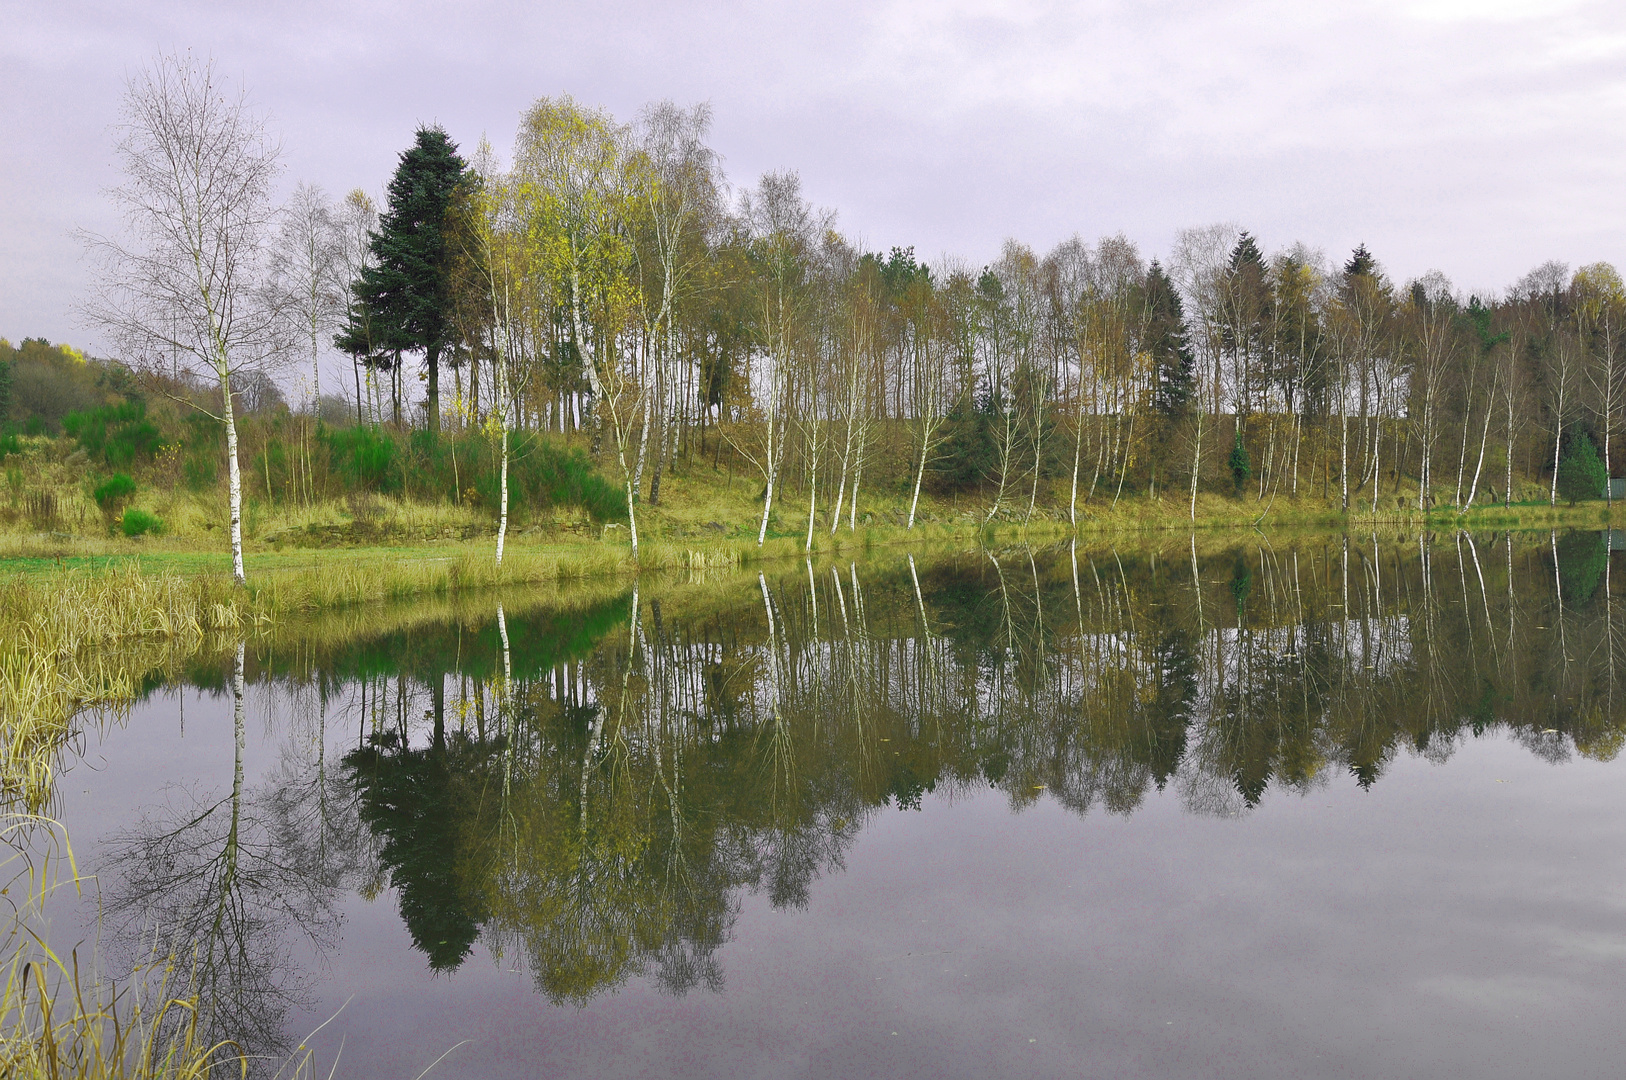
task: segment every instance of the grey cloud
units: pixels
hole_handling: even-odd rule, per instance
[[[841,226],[871,245],[913,244],[924,255],[989,259],[1007,235],[1043,248],[1078,230],[1088,236],[1124,230],[1150,254],[1164,250],[1180,226],[1233,219],[1275,246],[1301,239],[1335,254],[1365,240],[1398,278],[1439,267],[1463,284],[1501,286],[1541,260],[1625,259],[1626,214],[1617,195],[1626,179],[1626,12],[1615,4],[1518,0],[1304,3],[715,4],[29,4],[6,0],[0,56],[8,73],[0,108],[8,145],[0,189],[0,333],[88,341],[71,312],[84,278],[72,229],[111,226],[102,188],[116,181],[109,154],[123,77],[163,48],[212,54],[272,117],[286,148],[288,185],[307,178],[336,193],[358,186],[379,191],[416,122],[437,119],[471,149],[483,132],[505,147],[522,109],[538,95],[568,92],[629,118],[648,99],[711,100],[717,113],[715,141],[738,185],[773,167],[799,169],[811,197],[839,211]]]

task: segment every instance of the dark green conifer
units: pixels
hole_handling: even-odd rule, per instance
[[[1344,272],[1347,277],[1368,276],[1374,273],[1376,266],[1375,259],[1362,242],[1352,253],[1351,257],[1344,267]]]
[[[364,270],[356,288],[357,310],[351,311],[350,324],[337,340],[338,347],[380,358],[403,352],[422,352],[427,383],[429,431],[439,431],[439,370],[441,354],[452,342],[450,271],[446,239],[447,219],[455,193],[466,177],[466,166],[455,144],[441,127],[420,127],[412,146],[403,152],[387,193],[387,207],[370,242],[375,263]]]
[[[1227,459],[1227,464],[1232,474],[1239,495],[1251,474],[1251,460],[1243,441],[1240,423],[1236,429],[1233,447]]]
[[[1155,258],[1148,269],[1142,288],[1142,301],[1146,315],[1145,348],[1152,359],[1154,384],[1152,405],[1163,416],[1172,416],[1184,412],[1191,397],[1194,379],[1194,358],[1190,347],[1180,294]]]

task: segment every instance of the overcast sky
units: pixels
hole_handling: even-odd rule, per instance
[[[246,89],[284,143],[286,187],[307,179],[338,195],[356,186],[378,194],[418,122],[440,122],[470,151],[483,133],[505,150],[523,109],[539,96],[567,93],[629,119],[651,99],[713,103],[715,144],[735,187],[750,186],[764,170],[796,169],[811,200],[837,211],[841,229],[873,249],[912,244],[928,260],[947,253],[986,263],[1009,236],[1042,250],[1077,231],[1089,239],[1123,230],[1149,256],[1165,253],[1179,228],[1233,220],[1274,249],[1301,240],[1339,259],[1363,240],[1397,280],[1440,268],[1463,289],[1500,289],[1542,260],[1626,262],[1626,3],[1567,0],[1237,0],[974,4],[887,2],[796,4],[594,3],[84,2],[0,0],[0,335],[100,344],[74,313],[86,272],[73,229],[112,226],[104,189],[118,182],[110,145],[125,79],[161,51],[193,49]]]

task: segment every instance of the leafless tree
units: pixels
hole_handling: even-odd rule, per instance
[[[280,306],[290,321],[297,324],[300,337],[309,350],[313,400],[320,400],[320,352],[340,313],[340,295],[336,288],[336,267],[341,239],[333,211],[321,187],[302,181],[283,210],[271,258],[271,268]]]
[[[241,531],[242,489],[233,396],[237,377],[271,364],[287,351],[275,291],[270,286],[267,238],[276,217],[270,191],[278,166],[279,148],[242,94],[230,95],[212,63],[180,54],[160,56],[153,66],[133,75],[127,83],[117,151],[125,181],[109,193],[123,214],[123,229],[114,235],[82,234],[96,264],[94,285],[84,313],[108,332],[133,361],[214,380],[220,390],[220,413],[228,456],[230,537],[235,583],[245,582]]]
[[[378,216],[376,204],[364,191],[355,188],[332,212],[336,241],[332,263],[333,281],[339,309],[348,312],[358,303],[354,288],[360,280],[364,269],[372,263],[371,236],[377,226]],[[363,422],[363,403],[365,399],[373,406],[371,414],[376,422],[379,413],[372,399],[375,386],[372,368],[368,369],[368,392],[364,400],[361,369],[363,364],[359,353],[352,353],[358,423]]]

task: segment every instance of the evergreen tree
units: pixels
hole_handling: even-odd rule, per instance
[[[1351,257],[1344,267],[1344,272],[1347,277],[1369,276],[1373,274],[1376,268],[1375,259],[1362,242],[1352,253]]]
[[[350,324],[337,343],[352,353],[367,342],[374,357],[407,352],[422,352],[427,382],[429,431],[439,431],[439,358],[455,337],[446,236],[447,218],[455,193],[466,177],[466,165],[445,130],[437,126],[418,129],[413,146],[403,152],[387,193],[387,207],[370,242],[375,264],[364,269],[355,290],[359,310],[351,311]]]
[[[1256,268],[1260,274],[1264,273],[1264,259],[1255,239],[1247,232],[1243,230],[1230,256],[1230,271],[1234,274],[1242,272],[1250,267]]]
[[[1251,473],[1251,461],[1243,441],[1240,423],[1236,426],[1234,445],[1227,459],[1227,464],[1233,476],[1238,494],[1240,494]]]
[[[1590,438],[1578,431],[1571,435],[1566,448],[1567,452],[1558,469],[1557,492],[1573,506],[1578,500],[1603,498],[1607,479],[1607,471]]]
[[[1154,259],[1147,271],[1142,288],[1142,301],[1145,312],[1145,348],[1153,362],[1154,387],[1151,405],[1163,416],[1182,414],[1189,402],[1194,384],[1194,358],[1189,342],[1180,295],[1158,261]]]

